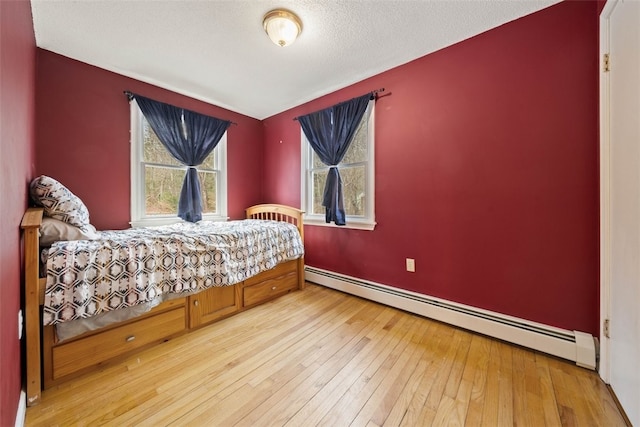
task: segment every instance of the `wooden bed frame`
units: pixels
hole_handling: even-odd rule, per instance
[[[41,317],[46,281],[39,273],[40,263],[39,230],[43,215],[43,208],[28,208],[23,217],[21,227],[24,233],[26,359],[27,405],[32,406],[40,401],[43,384],[45,389],[99,368],[133,353],[257,305],[295,290],[304,288],[304,258],[282,263],[272,269],[232,286],[210,288],[197,294],[164,302],[143,315],[90,332],[58,343],[53,325],[42,327]],[[245,209],[247,218],[283,221],[295,224],[304,239],[302,211],[292,207],[274,204],[262,204]]]

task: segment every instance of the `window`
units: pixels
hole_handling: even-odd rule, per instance
[[[339,227],[373,230],[375,226],[374,201],[374,112],[375,101],[371,101],[345,156],[339,166],[339,171],[342,179],[346,225]],[[303,131],[301,129],[302,177],[302,187],[301,192],[302,208],[305,212],[304,224],[328,226],[337,226],[333,223],[329,224],[325,222],[325,209],[322,205],[322,198],[329,167],[321,162],[309,144]]]
[[[132,99],[131,104],[131,223],[133,227],[167,224],[182,221],[177,215],[179,197],[186,169],[164,147],[144,117],[136,102]],[[203,220],[227,220],[226,197],[226,132],[216,147],[203,163],[197,168],[201,186],[202,210]]]

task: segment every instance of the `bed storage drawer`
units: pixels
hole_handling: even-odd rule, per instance
[[[110,329],[72,341],[60,343],[52,348],[52,379],[55,380],[82,370],[89,367],[98,365],[111,359],[147,345],[160,342],[173,335],[185,330],[186,324],[185,305],[137,320],[115,328]]]
[[[243,289],[243,306],[247,307],[255,305],[284,294],[298,287],[298,278],[297,273],[293,271],[280,276],[274,277],[252,285],[248,286],[245,285]]]
[[[297,260],[292,260],[277,265],[273,268],[269,270],[263,272],[244,281],[244,286],[246,287],[254,285],[262,282],[266,280],[273,279],[293,272],[293,273],[297,272]]]

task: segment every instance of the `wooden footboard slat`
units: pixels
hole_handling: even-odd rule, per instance
[[[296,225],[299,230],[301,236],[304,240],[303,216],[304,212],[296,208],[284,205],[274,204],[262,204],[260,205],[256,205],[246,209],[246,214],[247,218],[260,219],[275,220],[288,222]]]
[[[44,305],[45,294],[46,286],[46,278],[39,278],[39,305],[42,306]]]
[[[276,220],[291,223],[297,227],[303,242],[304,240],[304,231],[303,216],[304,212],[301,210],[290,206],[275,204],[261,204],[250,207],[246,209],[246,217],[252,219]],[[304,257],[302,257],[297,260],[298,266],[298,285],[299,289],[304,289],[305,285],[304,274]]]
[[[26,381],[27,405],[31,406],[36,404],[40,401],[41,389],[40,340],[40,301],[41,297],[39,271],[39,228],[42,221],[43,208],[29,208],[24,214],[21,227],[24,231],[25,263],[25,320],[26,342]]]

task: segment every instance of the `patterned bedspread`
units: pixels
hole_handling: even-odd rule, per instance
[[[102,232],[99,240],[66,241],[53,244],[47,258],[47,280],[43,324],[48,325],[89,317],[108,311],[132,306],[174,294],[194,293],[210,287],[232,285],[274,267],[278,263],[297,258],[305,253],[298,229],[290,223],[261,220],[241,220],[243,221],[186,223],[167,226]]]

